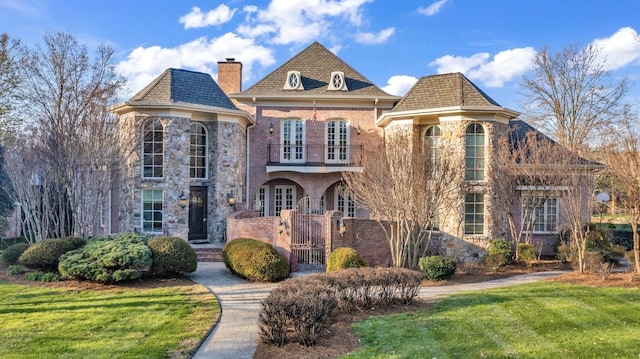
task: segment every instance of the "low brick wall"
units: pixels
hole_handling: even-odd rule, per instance
[[[354,218],[344,218],[345,229],[344,235],[340,235],[337,229],[337,221],[332,221],[332,227],[336,226],[336,230],[332,230],[333,236],[331,243],[331,250],[340,247],[350,247],[355,249],[363,259],[367,262],[369,266],[388,266],[392,264],[390,247],[383,230],[380,224],[374,220]]]

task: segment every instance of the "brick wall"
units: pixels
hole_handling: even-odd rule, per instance
[[[392,264],[390,248],[381,225],[374,220],[355,218],[344,218],[345,230],[344,235],[340,235],[337,228],[337,220],[332,220],[332,229],[333,237],[331,243],[331,250],[340,247],[349,247],[354,248],[363,259],[367,262],[369,266],[388,266]]]

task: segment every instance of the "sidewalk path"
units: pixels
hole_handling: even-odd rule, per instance
[[[267,283],[252,283],[238,278],[230,273],[221,262],[199,262],[197,271],[190,275],[191,279],[205,286],[218,297],[221,307],[221,318],[210,334],[191,358],[198,359],[237,359],[252,358],[255,353],[258,336],[257,324],[260,307],[260,303],[277,284]],[[444,296],[467,291],[498,288],[543,280],[552,277],[567,273],[563,271],[550,271],[526,274],[491,281],[438,287],[422,287],[419,292],[419,297],[423,299],[434,299]]]

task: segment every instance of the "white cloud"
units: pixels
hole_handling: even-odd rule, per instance
[[[437,14],[440,10],[444,4],[445,4],[449,1],[447,0],[440,0],[434,3],[433,3],[427,7],[420,7],[418,8],[418,12],[422,14],[427,16],[431,16]]]
[[[253,66],[258,65],[262,67],[272,66],[275,62],[272,50],[256,44],[252,39],[243,38],[233,33],[227,33],[220,37],[209,40],[205,36],[173,48],[163,48],[159,46],[139,47],[133,50],[126,59],[117,64],[117,71],[128,79],[128,84],[130,91],[130,95],[135,94],[161,73],[168,68],[182,68],[214,74],[217,69],[217,62],[223,60],[228,57],[232,57],[243,63],[243,80],[252,80],[251,74]]]
[[[478,53],[468,57],[463,57],[447,55],[439,58],[429,64],[431,66],[437,66],[437,73],[444,73],[459,72],[463,73],[470,79],[480,81],[486,86],[492,88],[501,87],[507,82],[527,72],[532,66],[532,60],[536,52],[532,47],[525,47],[506,50],[498,53],[490,60],[490,53]]]
[[[184,24],[184,29],[195,28],[201,28],[203,27],[220,25],[229,22],[235,14],[236,9],[231,10],[228,6],[221,4],[216,8],[205,13],[203,13],[199,7],[193,7],[191,12],[179,18],[179,23]]]
[[[635,30],[630,27],[620,28],[615,34],[607,38],[594,39],[593,43],[600,51],[598,60],[604,62],[604,70],[617,70],[633,62],[640,63],[640,38]]]
[[[342,1],[332,0],[299,0],[295,1],[285,0],[272,0],[266,9],[260,11],[254,7],[246,7],[242,10],[246,13],[247,18],[244,24],[238,27],[237,31],[244,36],[250,37],[265,36],[270,36],[269,42],[280,45],[295,44],[302,44],[328,35],[338,27],[343,31],[345,26],[352,26],[359,27],[362,23],[362,9],[363,5],[373,0],[346,0]]]
[[[404,96],[407,92],[418,80],[416,77],[405,75],[394,75],[388,79],[386,86],[382,87],[382,90],[390,94],[398,96]]]
[[[386,42],[387,39],[395,33],[395,29],[392,27],[385,29],[381,30],[380,32],[376,34],[368,32],[362,33],[358,33],[355,35],[357,43],[366,44],[378,44]]]

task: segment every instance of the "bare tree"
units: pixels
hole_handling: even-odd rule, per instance
[[[637,115],[630,112],[627,107],[622,121],[612,128],[609,136],[610,144],[602,150],[603,160],[607,166],[607,173],[610,185],[609,189],[621,205],[629,211],[628,221],[631,226],[633,234],[633,247],[635,262],[634,273],[640,274],[640,236],[638,232],[638,224],[640,220],[640,134],[637,127],[638,120]]]
[[[17,126],[19,118],[14,111],[14,107],[17,101],[19,78],[19,69],[16,58],[19,46],[19,42],[10,38],[5,32],[0,35],[0,140],[3,138]]]
[[[343,174],[346,188],[359,206],[369,209],[372,217],[380,223],[389,243],[394,266],[416,268],[419,258],[427,255],[435,227],[446,220],[445,216],[450,212],[450,208],[460,192],[463,174],[454,163],[460,154],[443,153],[448,149],[441,147],[441,156],[434,158],[424,155],[421,147],[414,139],[414,134],[411,128],[402,127],[393,131],[388,131],[384,146],[374,153],[370,153],[364,157],[364,172],[347,172]]]
[[[48,223],[33,228],[35,241],[49,235],[58,236],[74,235],[86,238],[93,234],[99,206],[109,189],[111,174],[118,164],[118,129],[115,115],[108,111],[108,106],[114,104],[124,81],[114,70],[112,49],[106,46],[99,47],[93,60],[89,56],[86,46],[80,45],[71,34],[56,33],[44,36],[44,46],[37,45],[34,49],[23,48],[21,63],[23,83],[20,94],[24,101],[20,109],[30,120],[24,131],[16,135],[10,149],[13,154],[7,158],[18,162],[33,154],[32,161],[24,161],[32,168],[20,170],[15,163],[7,167],[14,172],[11,180],[24,182],[16,184],[17,190],[25,192],[16,195],[22,204],[30,196],[37,196],[29,200],[40,199],[38,206],[43,206]],[[35,184],[48,191],[39,197],[31,188]],[[22,212],[26,216],[31,216],[25,210],[30,207],[25,205]],[[20,175],[19,171],[28,171]]]
[[[604,127],[618,116],[621,106],[621,100],[627,91],[627,79],[614,79],[609,71],[605,70],[604,63],[599,60],[600,50],[593,44],[581,49],[576,46],[569,46],[555,54],[545,47],[538,52],[533,60],[533,72],[529,75],[525,75],[523,79],[524,94],[527,99],[526,106],[528,117],[533,124],[551,136],[568,149],[579,154],[584,154],[589,144]]]

